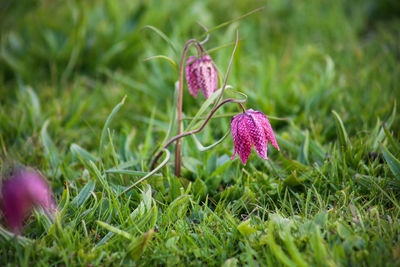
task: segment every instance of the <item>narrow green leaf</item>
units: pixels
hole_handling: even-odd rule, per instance
[[[378,147],[380,143],[382,143],[384,137],[387,136],[385,129],[386,126],[387,130],[390,128],[395,119],[396,115],[396,100],[395,102],[392,111],[392,112],[389,118],[383,124],[384,127],[381,128],[378,135],[374,138],[373,149],[374,150],[376,150]],[[380,126],[379,124],[378,127]]]
[[[383,127],[386,137],[389,143],[394,151],[395,155],[399,155],[400,153],[400,147],[399,143],[395,140],[389,131],[389,130],[385,124],[384,123]]]
[[[326,156],[326,152],[324,148],[316,142],[313,140],[309,138],[309,156],[311,152],[317,159],[318,159],[322,161]],[[297,138],[305,138],[305,136],[304,132],[300,130],[292,120],[289,120],[290,125],[290,129],[294,131],[293,132]],[[284,139],[279,136],[276,136],[277,140],[278,138],[279,143],[279,145],[282,141],[284,146],[285,146],[289,145],[287,140]],[[290,148],[293,152],[294,147],[290,147]],[[272,117],[268,116],[269,120],[270,119]]]
[[[114,164],[115,167],[118,168],[119,168],[119,161],[118,156],[115,150],[114,144],[111,133],[109,128],[108,127],[107,131],[109,142],[111,149],[111,154]]]
[[[191,195],[181,195],[172,202],[168,207],[166,216],[171,223],[183,217],[187,210],[188,205],[191,199]]]
[[[65,182],[64,184],[64,188],[61,199],[58,204],[58,210],[60,210],[60,214],[63,215],[64,215],[67,210],[68,206],[69,206],[70,200],[69,188],[67,184]]]
[[[119,110],[125,102],[126,96],[125,96],[119,104],[113,109],[111,113],[108,117],[103,128],[101,135],[99,149],[99,160],[103,159],[102,158],[103,148],[105,139],[107,135],[107,130],[114,117]]]
[[[193,138],[196,144],[197,149],[200,151],[206,151],[211,149],[219,144],[230,134],[230,130],[228,130],[224,136],[217,141],[210,145],[205,147],[202,145],[195,135],[192,135]]]
[[[248,16],[252,15],[252,14],[260,11],[264,9],[264,7],[260,7],[260,8],[255,9],[245,14],[233,19],[222,23],[210,29],[199,38],[200,39],[204,37],[208,34],[218,29],[226,26],[232,23],[240,20]]]
[[[142,235],[133,240],[128,247],[128,252],[132,259],[137,260],[139,260],[140,256],[142,255],[146,248],[153,235],[154,231],[154,230],[151,229]]]
[[[114,169],[109,169],[111,170],[107,170],[104,172],[109,173],[120,174],[136,176],[137,177],[141,177],[145,176],[149,174],[149,172],[137,171],[132,170]],[[159,174],[153,174],[156,176],[162,176]]]
[[[55,146],[47,132],[47,128],[50,121],[48,120],[46,120],[41,130],[41,135],[42,143],[44,147],[44,151],[47,158],[49,158],[49,159],[51,166],[56,167],[58,166],[59,162],[58,154]]]
[[[93,161],[89,161],[89,165],[95,176],[100,182],[105,189],[106,189],[108,193],[110,193],[109,191],[110,189],[108,183],[101,173],[100,172],[96,165],[95,165]]]
[[[381,147],[380,145],[381,151],[390,169],[394,175],[397,179],[400,179],[400,161],[396,158],[390,152],[385,146],[381,145]]]
[[[40,103],[39,98],[36,93],[31,87],[27,86],[24,87],[29,96],[31,107],[33,117],[37,120],[39,118],[40,114]]]
[[[336,124],[337,132],[339,136],[339,141],[340,145],[346,148],[349,147],[351,147],[351,144],[346,131],[343,123],[340,117],[336,111],[332,110],[332,112],[334,115]]]
[[[308,159],[309,149],[309,132],[310,131],[306,130],[306,134],[305,135],[304,140],[301,146],[299,156],[299,160],[302,164],[307,165],[308,165],[309,161]]]
[[[149,228],[155,228],[157,222],[158,216],[158,208],[154,199],[152,199],[152,205],[153,205],[150,212],[151,214],[150,224]]]
[[[91,192],[93,192],[93,191],[95,187],[95,181],[89,181],[82,189],[77,196],[73,199],[72,203],[75,207],[79,207],[83,205],[90,196]]]
[[[152,30],[156,33],[170,45],[173,50],[176,56],[178,54],[177,49],[173,42],[167,37],[167,35],[162,32],[162,31],[155,27],[150,25],[147,25],[143,27],[143,29],[147,28]]]
[[[132,240],[133,238],[128,232],[121,230],[113,226],[101,221],[97,220],[96,223],[100,226],[104,228],[109,231],[119,235],[125,238]]]
[[[115,235],[115,233],[113,232],[108,232],[95,246],[95,248],[97,248],[101,246],[106,243],[109,239]]]
[[[71,153],[79,158],[83,164],[87,163],[90,161],[96,162],[96,158],[87,151],[78,145],[76,144],[71,144],[70,149]]]
[[[147,61],[153,59],[162,59],[166,60],[172,65],[176,68],[175,69],[179,70],[179,66],[178,65],[174,60],[169,57],[162,55],[154,55],[156,56],[152,56],[143,60],[143,61]]]

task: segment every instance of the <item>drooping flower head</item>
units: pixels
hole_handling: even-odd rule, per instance
[[[260,157],[267,160],[267,148],[268,140],[276,149],[280,150],[275,138],[272,128],[268,119],[262,112],[250,109],[243,113],[239,114],[233,117],[231,123],[231,132],[233,139],[235,151],[230,160],[233,160],[237,152],[243,164],[245,165],[250,155],[252,146],[254,147]]]
[[[218,77],[216,68],[210,56],[209,55],[205,55],[195,60],[196,56],[190,56],[185,64],[192,63],[186,66],[185,70],[186,78],[188,84],[190,95],[191,93],[195,99],[200,89],[202,91],[205,98],[208,99],[212,94],[212,93],[218,89]]]
[[[3,181],[1,190],[2,196],[2,211],[7,224],[8,224],[13,231],[20,232],[22,228],[24,220],[31,211],[34,206],[39,206],[48,212],[55,212],[56,206],[49,187],[46,182],[38,173],[24,170],[25,171],[20,171],[9,179],[5,181]]]

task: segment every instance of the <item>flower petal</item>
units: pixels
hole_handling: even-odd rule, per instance
[[[50,212],[55,212],[56,206],[47,183],[42,179],[40,175],[34,172],[25,171],[21,171],[8,180],[3,182],[1,191],[2,193],[2,210],[6,221],[12,230],[19,233],[22,228],[24,220],[34,206],[40,206],[44,209]]]
[[[251,138],[251,140],[253,144],[255,149],[261,158],[266,159],[267,159],[267,147],[268,141],[263,129],[262,125],[262,121],[260,121],[258,116],[254,116],[254,112],[249,111],[245,113],[248,114],[247,124],[247,128]]]
[[[240,117],[241,116],[237,115],[233,117],[231,121],[231,132],[234,145],[234,153],[230,159],[233,160],[235,158],[237,151],[237,139],[238,141],[237,134],[237,124],[238,120]]]
[[[232,119],[231,126],[231,131],[233,139],[235,149],[235,153],[232,157],[232,160],[236,154],[237,152],[243,164],[245,165],[250,155],[251,151],[251,138],[247,130],[247,123],[246,125],[247,116],[244,114],[238,114]]]
[[[10,180],[3,182],[2,190],[2,210],[5,220],[12,230],[19,232],[22,227],[23,221],[26,214],[30,208],[30,200],[25,187],[21,186],[21,182],[18,180]]]
[[[198,84],[198,78],[197,80],[198,73],[198,69],[199,61],[197,60],[186,66],[185,70],[185,74],[188,85],[188,87],[190,94],[192,94],[195,99],[200,89],[200,88]],[[186,63],[190,63],[192,61],[197,57],[194,56],[190,56],[187,61]]]
[[[198,79],[198,84],[203,93],[205,98],[208,99],[212,94],[212,93],[218,89],[218,84],[217,71],[215,66],[210,56],[209,55],[205,55],[200,59],[198,67],[199,68]]]
[[[268,139],[275,148],[279,151],[280,149],[275,138],[273,130],[269,121],[265,114],[259,111],[254,111],[254,115],[259,118],[257,119],[260,121],[261,121],[263,129],[267,139]]]

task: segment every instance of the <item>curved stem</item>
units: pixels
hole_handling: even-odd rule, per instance
[[[182,113],[183,91],[183,77],[185,61],[188,49],[193,43],[198,42],[194,39],[190,39],[185,45],[182,55],[180,65],[180,69],[179,71],[180,75],[179,79],[178,98],[177,109],[178,113],[177,124],[178,122],[177,132],[178,136],[180,134],[182,130],[181,125],[182,117]],[[175,175],[180,178],[181,162],[181,143],[179,139],[178,139],[176,143],[175,152]]]
[[[244,114],[246,111],[242,103],[239,103],[239,104],[243,111]]]
[[[163,150],[159,152],[154,158],[150,168],[152,170],[154,166],[157,162],[162,152],[165,149],[171,144],[176,141],[178,141],[183,137],[190,135],[195,134],[201,131],[206,125],[214,114],[220,107],[229,102],[239,103],[240,104],[246,102],[246,99],[241,100],[235,99],[229,98],[231,99],[226,99],[224,100],[214,108],[211,111],[199,128],[194,130],[182,133],[179,134],[171,138],[162,148]]]
[[[208,28],[201,24],[202,23],[197,22],[198,25],[203,28],[203,30],[207,33],[208,33],[204,40],[199,43],[201,45],[205,44],[209,39],[210,34],[208,32]]]

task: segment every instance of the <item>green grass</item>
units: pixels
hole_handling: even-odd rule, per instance
[[[175,1],[25,1],[19,5],[5,1],[0,21],[1,46],[0,57],[0,167],[3,179],[15,167],[26,166],[39,170],[51,183],[59,208],[53,222],[38,211],[28,218],[23,238],[8,233],[0,216],[0,265],[141,265],[294,266],[394,266],[400,264],[400,161],[400,122],[398,114],[400,97],[400,22],[398,1],[267,1],[203,1],[179,3]],[[210,49],[234,42],[237,28],[241,39],[227,84],[249,96],[245,107],[261,110],[268,116],[287,119],[283,120],[270,119],[282,151],[269,147],[269,160],[264,161],[253,152],[245,167],[239,159],[229,160],[233,152],[232,138],[228,136],[221,144],[207,151],[199,151],[193,138],[188,136],[183,142],[183,178],[173,177],[173,158],[160,171],[124,195],[119,193],[148,173],[152,154],[166,138],[174,108],[174,84],[179,74],[168,61],[162,59],[142,60],[155,55],[166,55],[177,63],[186,40],[199,37],[203,33],[196,20],[210,28],[264,5],[264,10],[214,31],[205,48]],[[230,129],[230,116],[213,119],[197,138],[206,146],[214,143]],[[233,47],[229,45],[211,54],[221,73],[225,73]],[[184,87],[184,112],[186,117],[194,116],[205,99],[201,96],[194,101]],[[172,46],[150,29],[146,25],[157,27],[172,41]],[[240,112],[236,105],[227,105],[218,115]]]

